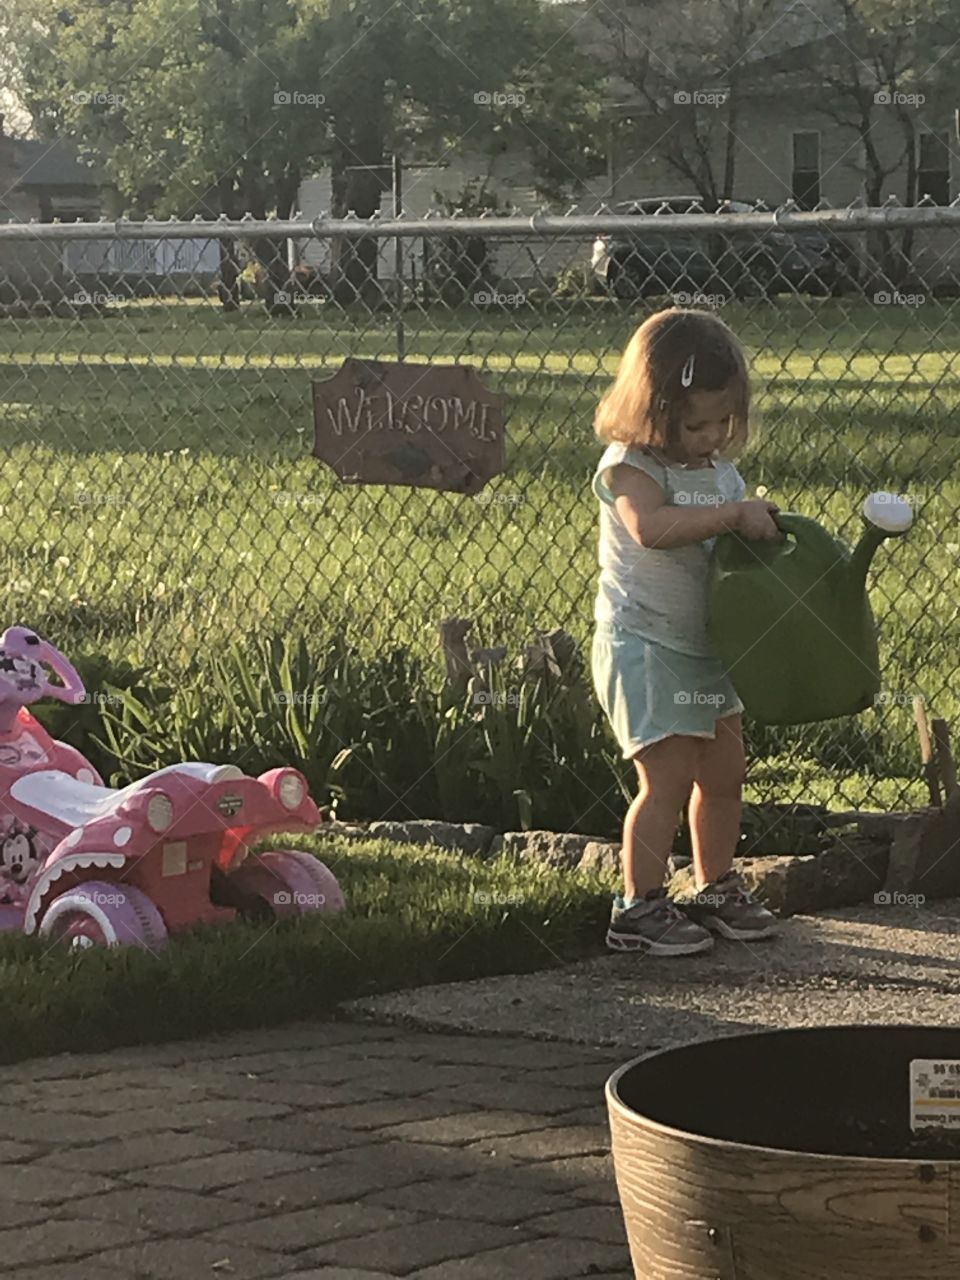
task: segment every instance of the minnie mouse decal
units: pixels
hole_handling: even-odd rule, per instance
[[[12,819],[0,836],[0,902],[15,902],[22,898],[24,889],[32,879],[46,853],[39,832]]]

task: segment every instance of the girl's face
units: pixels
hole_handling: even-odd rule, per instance
[[[727,388],[719,391],[692,391],[681,411],[676,448],[672,452],[677,460],[687,465],[703,467],[710,465],[714,455],[726,445],[730,435],[731,419],[735,406],[735,398],[732,389]]]

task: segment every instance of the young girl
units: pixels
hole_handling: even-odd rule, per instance
[[[599,586],[591,667],[597,693],[624,755],[636,765],[640,790],[625,816],[622,851],[624,893],[614,901],[607,938],[609,948],[672,955],[704,951],[713,946],[713,933],[747,942],[771,936],[775,918],[749,895],[731,864],[740,833],[741,792],[745,766],[741,729],[742,705],[709,642],[706,625],[709,555],[716,535],[731,530],[748,539],[778,539],[771,503],[744,500],[745,482],[725,454],[746,440],[750,387],[743,353],[731,330],[713,314],[675,308],[655,314],[639,327],[626,347],[616,379],[599,404],[594,428],[605,449],[592,483],[600,502]],[[697,894],[682,910],[665,895],[665,867],[682,809],[688,803]]]

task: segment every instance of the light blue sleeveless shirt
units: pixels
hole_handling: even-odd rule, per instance
[[[594,615],[597,622],[610,623],[674,650],[696,656],[714,656],[707,632],[707,596],[710,556],[714,539],[678,548],[658,549],[642,547],[628,532],[615,507],[608,483],[610,469],[620,463],[637,467],[655,480],[665,493],[668,505],[699,507],[743,499],[747,486],[732,462],[718,457],[713,467],[692,469],[662,459],[650,451],[612,443],[601,457],[591,485],[600,502],[599,583]]]

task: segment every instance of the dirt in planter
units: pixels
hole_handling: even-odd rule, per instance
[[[960,1161],[960,1130],[932,1126],[915,1131],[905,1130],[902,1124],[875,1120],[871,1122],[850,1120],[838,1136],[837,1151],[848,1155],[886,1159],[904,1159],[926,1161]]]

